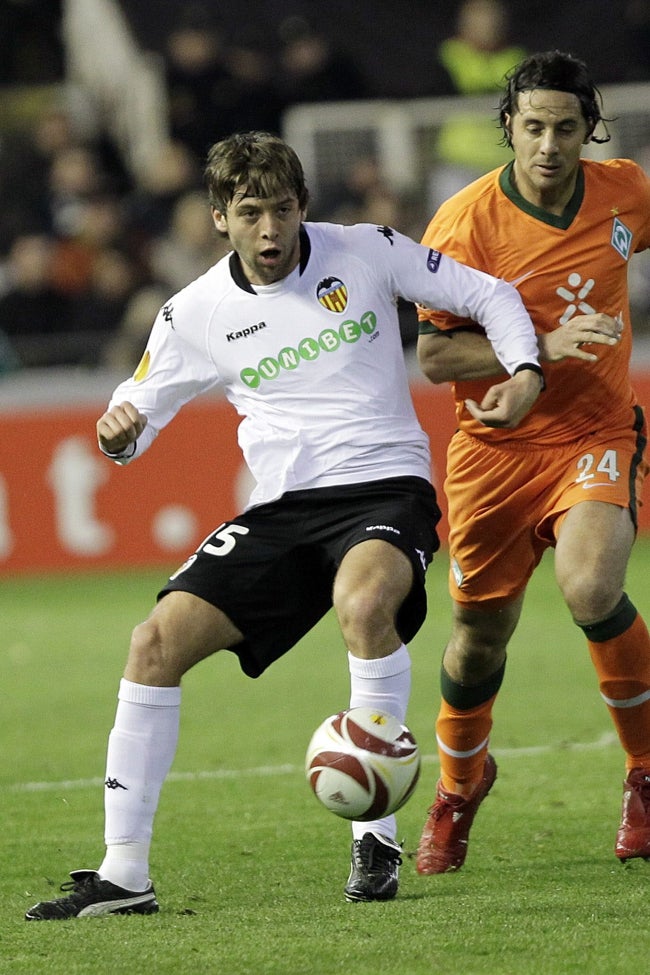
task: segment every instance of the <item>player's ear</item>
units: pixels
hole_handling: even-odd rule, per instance
[[[502,127],[507,139],[507,142],[510,147],[512,147],[512,117],[508,112],[504,112],[502,116]]]
[[[225,216],[213,206],[211,209],[213,221],[216,228],[220,233],[227,234],[228,231],[227,220]]]

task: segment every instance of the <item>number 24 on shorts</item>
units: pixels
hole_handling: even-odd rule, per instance
[[[579,473],[576,479],[576,483],[582,483],[590,481],[595,478],[596,473],[603,473],[608,475],[610,481],[615,483],[620,476],[620,472],[617,461],[617,451],[613,449],[606,449],[596,464],[596,456],[592,453],[585,453],[577,462],[577,466]]]

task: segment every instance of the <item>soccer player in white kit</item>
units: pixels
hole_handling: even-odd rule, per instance
[[[297,643],[333,605],[348,652],[351,686],[350,705],[387,710],[404,722],[410,689],[409,644],[426,614],[425,571],[438,545],[436,526],[440,516],[432,484],[428,442],[413,410],[395,306],[399,297],[477,320],[484,328],[509,378],[491,388],[482,403],[468,403],[476,418],[492,426],[516,426],[536,399],[543,384],[534,328],[513,286],[468,268],[386,227],[305,222],[308,193],[296,153],[276,135],[255,132],[236,134],[214,145],[207,156],[206,181],[216,230],[229,237],[233,251],[167,302],[157,316],[140,366],[115,392],[97,427],[99,448],[120,465],[138,459],[185,403],[207,390],[220,388],[241,416],[238,440],[256,484],[244,513],[218,527],[164,586],[149,617],[134,629],[108,745],[105,787],[105,857],[97,870],[74,870],[60,897],[28,909],[27,920],[44,920],[116,913],[152,914],[159,908],[149,874],[149,850],[159,793],[174,756],[178,734],[182,674],[220,649],[236,653],[243,672],[254,678]],[[352,824],[352,858],[344,895],[351,901],[389,900],[397,894],[400,859],[394,815],[376,822]]]

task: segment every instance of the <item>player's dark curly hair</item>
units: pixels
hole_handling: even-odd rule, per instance
[[[237,190],[245,189],[248,195],[265,199],[289,191],[295,192],[300,208],[305,209],[309,199],[302,165],[295,151],[282,138],[261,130],[241,133],[236,133],[215,144],[210,148],[204,173],[210,204],[220,213],[225,213]]]
[[[519,93],[536,89],[550,89],[574,93],[579,100],[584,118],[588,126],[588,132],[593,142],[606,143],[611,137],[604,122],[612,120],[605,119],[601,113],[602,99],[600,92],[594,83],[584,62],[567,53],[555,50],[530,55],[513,68],[505,77],[506,84],[499,105],[499,122],[503,132],[501,144],[512,147],[511,138],[507,125],[506,116],[512,117],[517,111]],[[592,135],[598,123],[602,123],[605,133],[601,138]]]

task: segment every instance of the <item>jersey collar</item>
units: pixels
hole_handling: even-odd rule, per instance
[[[579,168],[574,192],[562,215],[557,216],[530,203],[518,192],[513,183],[512,176],[514,161],[510,161],[501,171],[499,175],[499,184],[501,189],[511,202],[520,209],[535,218],[551,226],[561,229],[568,229],[576,215],[583,201],[585,185],[583,167]]]
[[[243,290],[252,294],[256,294],[255,289],[246,276],[243,270],[239,256],[234,250],[229,259],[230,272],[233,280],[236,285]],[[299,263],[300,275],[302,275],[307,266],[311,251],[311,243],[307,232],[303,224],[301,225],[299,233],[300,251],[300,261]]]

